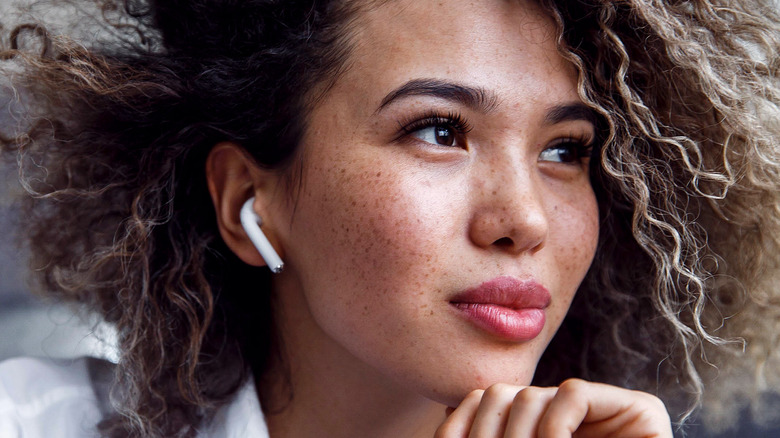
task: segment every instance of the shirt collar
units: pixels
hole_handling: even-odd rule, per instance
[[[255,388],[254,380],[250,378],[237,393],[232,402],[224,406],[219,410],[206,430],[198,434],[198,438],[269,438],[269,434],[265,420]]]

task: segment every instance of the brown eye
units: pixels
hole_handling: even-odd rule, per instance
[[[587,157],[588,155],[589,146],[588,146],[582,142],[573,140],[567,140],[565,141],[559,142],[543,150],[539,156],[539,161],[567,163],[577,163],[581,161],[583,157]]]
[[[445,146],[459,146],[455,130],[450,127],[444,126],[431,126],[417,130],[411,135],[417,138],[428,143]]]

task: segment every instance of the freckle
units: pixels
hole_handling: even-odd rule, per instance
[[[505,219],[503,218],[502,219],[501,217],[500,222],[502,225],[505,221]]]
[[[430,312],[430,316],[433,316],[434,315],[434,311],[432,309]]]
[[[492,195],[496,195],[497,193],[496,189],[495,191],[494,189],[492,192]]]
[[[426,303],[425,305],[421,306],[421,308],[427,308],[428,307]]]
[[[381,176],[382,172],[380,171],[381,172],[377,172],[376,176],[379,177]]]

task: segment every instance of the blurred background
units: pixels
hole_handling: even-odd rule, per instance
[[[47,301],[31,293],[32,285],[27,267],[25,250],[16,241],[17,230],[23,218],[17,217],[13,199],[21,190],[16,178],[16,170],[13,165],[13,157],[0,158],[0,360],[18,356],[32,356],[58,358],[70,358],[87,355],[116,361],[115,338],[113,331],[94,316],[82,315],[66,305]],[[86,40],[106,37],[101,32],[89,31],[89,26],[80,26],[77,31],[69,31],[71,23],[87,21],[95,12],[60,3],[60,8],[29,6],[29,0],[0,0],[0,32],[4,38],[14,23],[30,22],[34,16],[45,21],[50,30],[67,32]],[[744,416],[739,428],[716,436],[699,427],[688,428],[687,436],[696,438],[709,436],[728,437],[780,437],[780,429],[767,430],[753,424],[748,414]],[[7,78],[0,77],[0,128],[17,126],[18,121],[14,111],[17,97],[7,85]]]
[[[17,216],[13,198],[21,192],[13,156],[0,156],[0,360],[16,356],[39,356],[57,358],[67,358],[88,355],[117,360],[113,345],[115,337],[112,330],[93,316],[85,315],[78,316],[74,309],[59,303],[48,302],[29,292],[33,289],[28,270],[26,253],[17,240],[17,230],[22,219]],[[96,11],[59,1],[43,4],[36,4],[31,0],[0,0],[0,42],[6,47],[8,35],[15,25],[42,20],[53,33],[69,33],[86,42],[92,39],[106,37],[103,33],[94,31],[94,27],[80,25],[94,15]],[[8,85],[8,78],[0,77],[0,132],[7,133],[19,125],[18,98]]]
[[[16,216],[11,194],[21,191],[16,179],[16,171],[7,161],[0,165],[0,234],[0,360],[16,356],[37,356],[65,358],[87,355],[102,357],[115,360],[116,356],[113,350],[113,333],[97,319],[86,316],[80,317],[66,305],[48,302],[30,293],[31,285],[24,249],[17,244],[16,237],[20,218]],[[0,108],[7,108],[8,93],[6,88],[0,91]],[[7,121],[8,111],[0,111],[0,125]]]

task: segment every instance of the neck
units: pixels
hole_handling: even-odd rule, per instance
[[[355,357],[321,330],[307,310],[302,294],[286,293],[280,295],[275,306],[277,326],[282,335],[284,363],[276,363],[271,371],[257,380],[271,438],[302,437],[433,437],[437,427],[445,418],[445,407],[399,385],[396,381]],[[296,288],[283,288],[287,291]]]
[[[278,411],[265,413],[271,438],[303,437],[433,437],[437,426],[444,420],[445,407],[413,394],[403,394],[375,384],[361,385],[355,379],[333,373],[327,366],[321,365],[319,370],[308,369],[305,377],[293,371],[291,377],[292,388],[291,399],[288,392],[283,390],[271,396],[277,396],[277,400],[269,400]],[[282,389],[278,384],[273,386]]]

